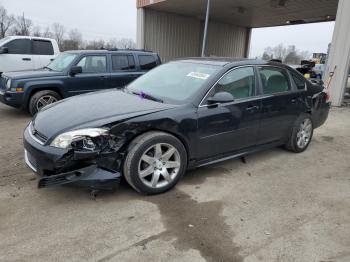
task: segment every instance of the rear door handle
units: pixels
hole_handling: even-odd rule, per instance
[[[23,61],[31,61],[31,58],[22,58]]]
[[[291,99],[291,103],[295,104],[297,101],[300,101],[300,98],[294,97],[296,98]]]
[[[244,110],[248,111],[252,111],[260,109],[259,108],[259,107],[255,105],[256,106],[250,106],[246,107],[246,109]]]

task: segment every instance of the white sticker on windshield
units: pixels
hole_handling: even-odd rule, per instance
[[[208,79],[210,75],[208,74],[197,72],[192,72],[190,73],[186,76],[191,77],[204,80]]]

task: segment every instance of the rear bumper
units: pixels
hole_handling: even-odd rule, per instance
[[[317,128],[324,124],[328,117],[329,111],[330,111],[331,103],[329,102],[325,103],[322,103],[319,108],[314,111],[312,115],[312,117],[314,128]]]
[[[5,90],[0,90],[0,102],[1,102],[7,105],[17,108],[21,108],[23,105],[23,98],[24,94],[23,93],[7,92],[3,91]]]
[[[83,160],[75,160],[68,151],[41,144],[32,137],[28,128],[26,128],[23,139],[25,151],[24,156],[26,164],[31,170],[40,176],[38,187],[40,188],[64,185],[73,185],[86,188],[100,190],[112,190],[119,185],[121,178],[121,173],[107,170],[97,165],[95,159]]]

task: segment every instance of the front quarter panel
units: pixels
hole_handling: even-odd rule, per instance
[[[38,90],[50,89],[52,88],[56,90],[64,97],[66,97],[66,94],[63,87],[64,85],[64,77],[61,77],[57,79],[33,80],[35,81],[28,80],[30,81],[18,81],[20,86],[22,84],[24,87],[24,95],[25,99],[24,104],[28,103],[29,100],[32,93],[37,91]]]
[[[110,133],[114,134],[124,140],[125,144],[125,150],[127,150],[128,145],[133,139],[142,134],[149,131],[160,131],[170,133],[179,139],[184,145],[188,153],[188,159],[191,160],[195,157],[197,123],[196,109],[191,105],[189,106],[180,106],[175,108],[138,117],[129,120],[115,125],[111,128]]]

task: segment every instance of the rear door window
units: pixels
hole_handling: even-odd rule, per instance
[[[50,41],[40,40],[34,40],[32,41],[33,47],[33,54],[36,55],[54,55],[54,50],[51,42]]]
[[[112,70],[115,71],[125,71],[134,70],[135,68],[135,63],[134,56],[129,54],[130,55],[119,54],[121,55],[112,55]]]
[[[95,55],[97,56],[92,55],[91,56],[87,56],[83,57],[77,65],[78,66],[82,67],[82,72],[85,73],[102,73],[107,72],[107,63],[106,56],[104,55]]]
[[[305,80],[302,76],[298,75],[295,73],[291,73],[293,80],[298,90],[305,90],[306,86],[306,84]]]
[[[259,72],[262,83],[264,94],[272,94],[285,92],[290,90],[289,79],[287,73],[284,69],[276,67],[259,67]]]
[[[150,70],[157,66],[157,59],[152,55],[139,55],[138,57],[139,59],[141,70]]]
[[[8,53],[11,54],[31,54],[31,40],[27,39],[15,39],[17,40],[12,40],[3,46],[8,48]]]

